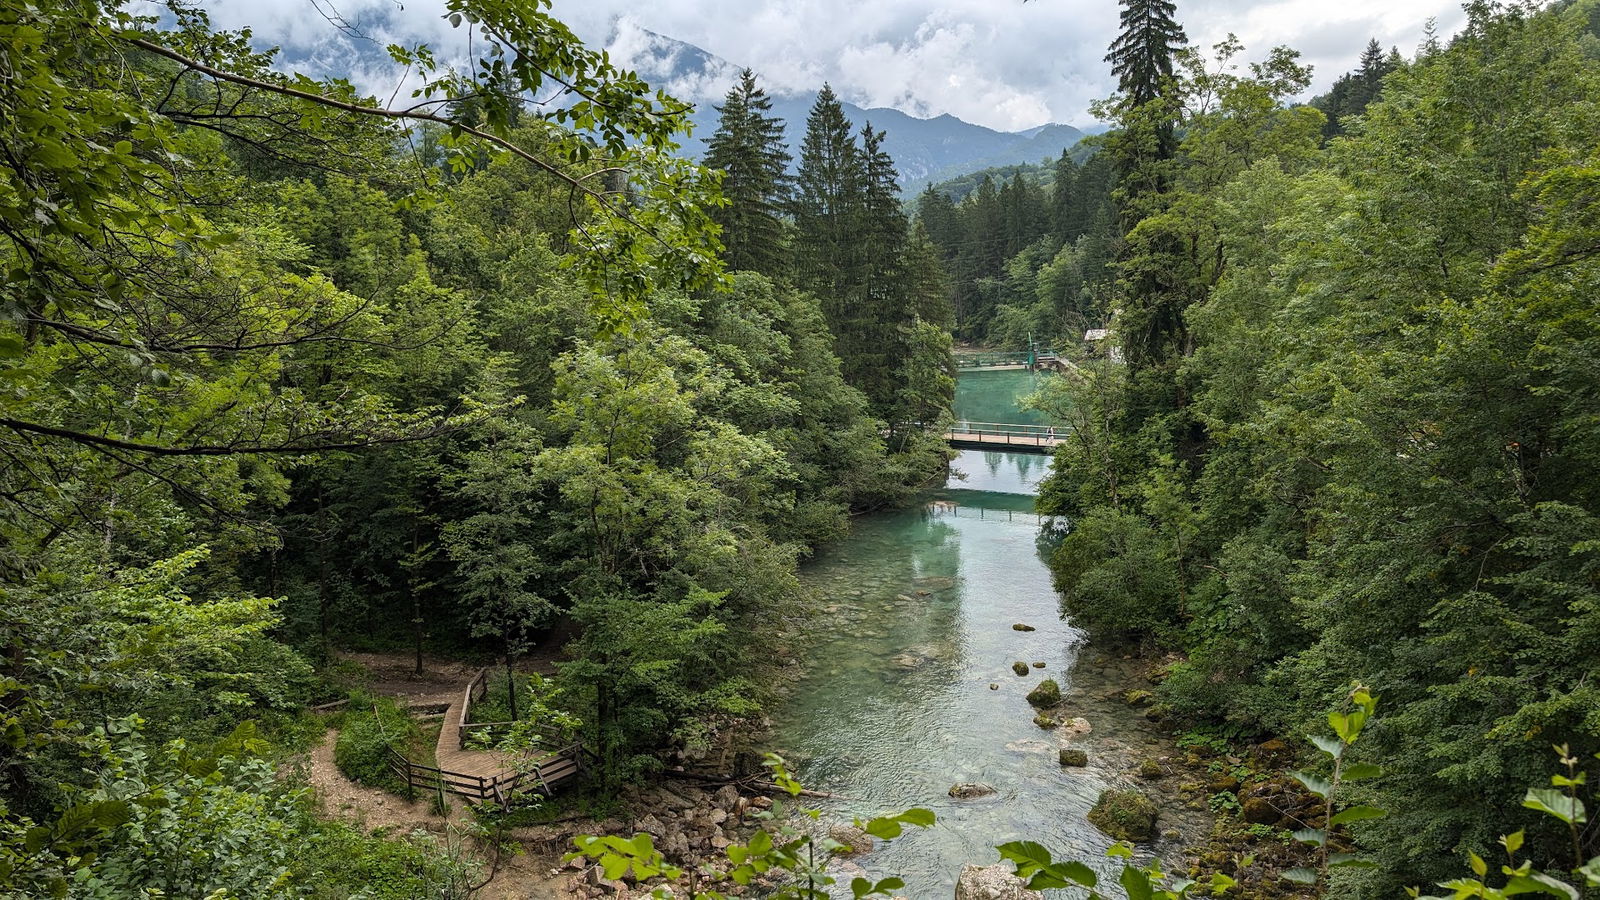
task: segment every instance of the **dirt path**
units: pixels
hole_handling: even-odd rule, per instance
[[[318,806],[324,816],[353,822],[369,830],[426,831],[437,834],[445,832],[446,820],[434,813],[427,801],[410,802],[387,791],[358,784],[346,777],[338,768],[334,760],[334,749],[338,735],[337,729],[329,729],[310,755],[308,781],[315,791]]]

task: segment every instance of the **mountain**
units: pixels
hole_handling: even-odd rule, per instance
[[[911,194],[926,184],[982,169],[1053,159],[1084,136],[1081,130],[1066,124],[1046,124],[1019,132],[1003,132],[964,121],[948,114],[922,119],[891,108],[864,108],[844,102],[844,112],[857,129],[868,123],[886,133],[885,148],[895,160],[903,190]],[[685,152],[699,159],[718,122],[717,104],[742,67],[688,43],[643,29],[625,18],[617,23],[606,48],[614,60],[677,97],[696,103],[694,135],[682,140]],[[773,98],[773,113],[784,120],[786,136],[792,155],[797,156],[804,135],[805,121],[817,96],[815,91],[784,93],[767,87]]]

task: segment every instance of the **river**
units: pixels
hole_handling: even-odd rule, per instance
[[[903,896],[924,900],[950,898],[962,864],[997,862],[996,843],[1031,839],[1110,871],[1102,855],[1111,842],[1084,818],[1103,788],[1130,783],[1130,761],[1162,751],[1163,739],[1117,697],[1132,676],[1112,658],[1083,671],[1073,668],[1085,656],[1086,636],[1062,616],[1039,545],[1033,493],[1048,469],[1048,456],[970,451],[955,459],[951,481],[913,507],[860,519],[849,538],[823,551],[802,570],[806,582],[823,597],[827,615],[807,653],[807,670],[774,714],[773,744],[790,760],[801,783],[840,798],[819,802],[824,824],[917,806],[934,809],[940,821],[933,829],[912,832],[852,862],[875,878],[897,875],[907,882]],[[956,417],[973,421],[1039,421],[1016,409],[1017,398],[1033,389],[1035,375],[1017,371],[962,374],[958,388]],[[1056,678],[1067,694],[1065,716],[1089,719],[1091,734],[1041,730],[1024,695],[1046,677]],[[985,782],[998,790],[989,798],[959,801],[946,795],[959,782]],[[1088,769],[1062,768],[1056,756],[1060,747],[1082,747],[1092,758]],[[1151,850],[1170,857],[1179,840],[1173,834]],[[1024,678],[1013,673],[1015,660],[1031,664]],[[1019,622],[1037,630],[1014,631]]]

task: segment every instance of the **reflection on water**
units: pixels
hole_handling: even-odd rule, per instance
[[[952,479],[949,484],[974,491],[1034,496],[1037,492],[1039,484],[1049,472],[1051,457],[1043,455],[969,450],[962,451],[952,463]],[[1027,508],[1032,508],[1031,499]]]
[[[918,806],[932,808],[941,820],[934,829],[905,836],[856,861],[875,877],[902,876],[912,898],[949,898],[962,864],[995,862],[994,844],[1027,838],[1090,860],[1100,858],[1110,841],[1086,822],[1085,815],[1110,776],[1099,769],[1062,769],[1056,758],[1060,746],[1089,746],[1106,735],[1080,736],[1037,728],[1025,694],[1042,679],[1053,676],[1064,687],[1083,635],[1063,619],[1036,541],[1039,523],[1028,492],[1046,470],[1048,458],[1018,454],[970,452],[956,462],[968,477],[929,497],[925,505],[860,521],[851,537],[807,564],[804,578],[823,595],[831,626],[809,654],[810,670],[775,717],[774,742],[806,785],[840,797],[823,803],[825,822]],[[987,782],[999,792],[991,798],[955,802],[946,795],[953,783]],[[1010,667],[1017,660],[1046,664],[1019,678]],[[1015,623],[1032,625],[1034,632],[1012,630]]]

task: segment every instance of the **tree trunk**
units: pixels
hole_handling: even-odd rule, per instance
[[[518,721],[518,716],[515,679],[512,656],[508,646],[505,658],[505,666],[508,682],[508,704],[511,721]]]

